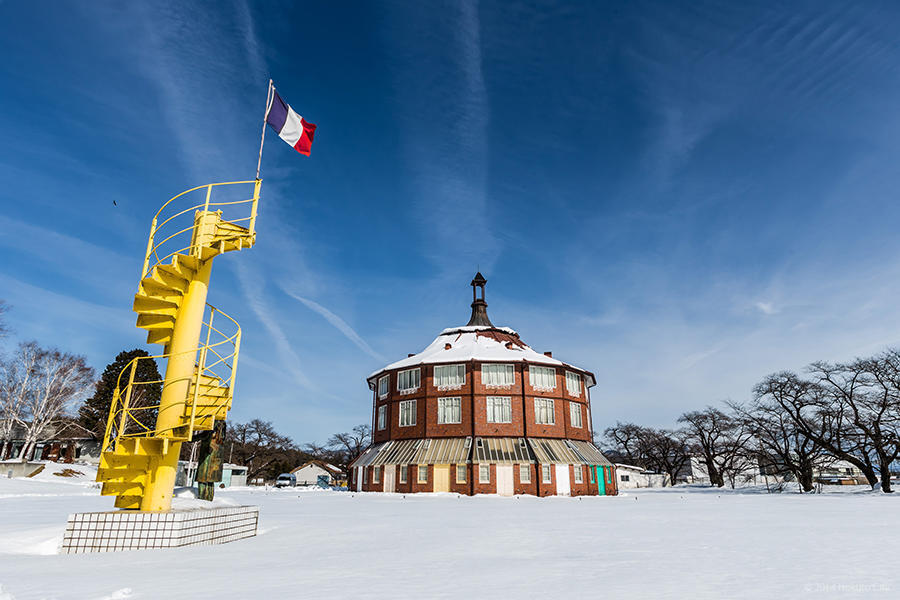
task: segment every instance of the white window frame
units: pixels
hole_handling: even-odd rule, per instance
[[[569,401],[570,411],[570,420],[572,428],[583,428],[583,411],[580,403],[573,401]]]
[[[433,385],[439,390],[461,389],[465,384],[466,377],[465,370],[465,364],[452,364],[450,365],[435,365],[433,373]]]
[[[399,480],[400,483],[407,483],[408,477],[408,465],[404,464],[400,465],[400,469]]]
[[[528,365],[529,377],[529,384],[533,389],[552,390],[556,388],[556,369],[552,367],[548,367],[533,365]]]
[[[380,466],[375,466],[373,469],[373,484],[377,484],[381,483],[381,471],[382,467]]]
[[[437,414],[437,424],[461,424],[461,402],[462,398],[459,395],[454,397],[437,398],[438,407]]]
[[[552,465],[546,464],[541,464],[542,479],[542,483],[548,484],[552,482]]]
[[[582,391],[582,377],[580,374],[570,371],[566,371],[566,387],[569,394],[580,398]]]
[[[416,368],[403,370],[398,372],[397,381],[397,389],[402,394],[409,394],[418,390],[421,384],[421,368]]]
[[[419,465],[417,469],[417,482],[421,484],[428,482],[428,469],[427,465]]]
[[[416,425],[417,417],[417,400],[404,400],[399,403],[399,414],[398,423],[400,427],[411,427]],[[407,422],[404,424],[404,416],[407,416]],[[408,421],[411,417],[411,422]]]
[[[382,376],[378,380],[378,395],[379,399],[385,399],[389,394],[389,384],[390,374]]]
[[[484,484],[488,484],[491,482],[490,469],[490,464],[479,464],[479,483]]]
[[[363,467],[363,483],[364,485],[368,483],[368,468]]]
[[[377,430],[381,431],[387,428],[387,405],[382,405],[377,408]]]
[[[531,473],[529,464],[520,464],[519,467],[519,477],[521,483],[531,483]]]
[[[492,364],[486,363],[481,365],[481,376],[482,384],[486,387],[512,387],[515,383],[515,372],[514,365],[510,364]]]
[[[466,483],[467,479],[467,465],[463,464],[458,464],[456,467],[456,483],[461,484]]]
[[[551,398],[541,398],[535,397],[534,402],[535,424],[542,425],[555,425],[555,401]],[[547,419],[549,415],[549,421]]]
[[[573,465],[574,477],[574,482],[579,484],[583,483],[583,465]]]
[[[486,423],[512,423],[512,400],[510,396],[487,396],[485,401],[486,403]],[[504,419],[505,415],[505,411],[508,415],[508,419]]]

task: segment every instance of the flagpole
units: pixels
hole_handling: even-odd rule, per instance
[[[260,176],[261,159],[263,148],[266,129],[266,122],[271,106],[272,101],[274,98],[273,92],[274,88],[272,79],[270,79],[268,85],[266,107],[262,126],[261,139],[256,176],[256,180],[260,179],[259,174]]]

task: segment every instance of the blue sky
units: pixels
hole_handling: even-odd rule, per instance
[[[266,418],[300,442],[317,440],[371,418],[367,373],[425,347],[442,328],[465,323],[475,268],[487,275],[489,312],[495,324],[514,327],[531,346],[595,372],[594,423],[598,430],[618,419],[668,426],[682,411],[748,396],[754,383],[771,371],[876,352],[900,339],[900,236],[896,235],[900,184],[900,7],[887,3],[721,3],[715,2],[511,3],[205,3],[0,2],[0,230],[0,296],[13,306],[8,318],[15,335],[86,355],[98,371],[122,348],[143,346],[131,307],[152,214],[171,195],[200,184],[253,177],[268,77],[298,112],[319,126],[310,159],[268,135],[262,169],[264,181],[256,248],[217,259],[209,300],[241,321],[245,335],[233,419]]]

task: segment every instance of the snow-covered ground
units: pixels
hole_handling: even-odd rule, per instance
[[[370,597],[375,598],[739,598],[900,598],[898,515],[900,498],[855,488],[836,488],[820,495],[767,494],[762,490],[723,491],[698,488],[640,490],[612,498],[460,497],[449,494],[411,496],[320,491],[240,489],[216,492],[223,502],[260,505],[260,536],[227,545],[103,554],[55,555],[69,512],[111,510],[113,499],[99,496],[91,481],[94,471],[78,465],[84,477],[64,478],[52,475],[63,467],[53,465],[32,480],[0,479],[0,600],[59,598],[93,599]]]

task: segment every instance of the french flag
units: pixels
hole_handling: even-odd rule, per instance
[[[266,121],[282,139],[300,153],[309,156],[316,126],[306,121],[291,108],[280,96],[277,92],[273,90],[273,100],[266,116]]]

